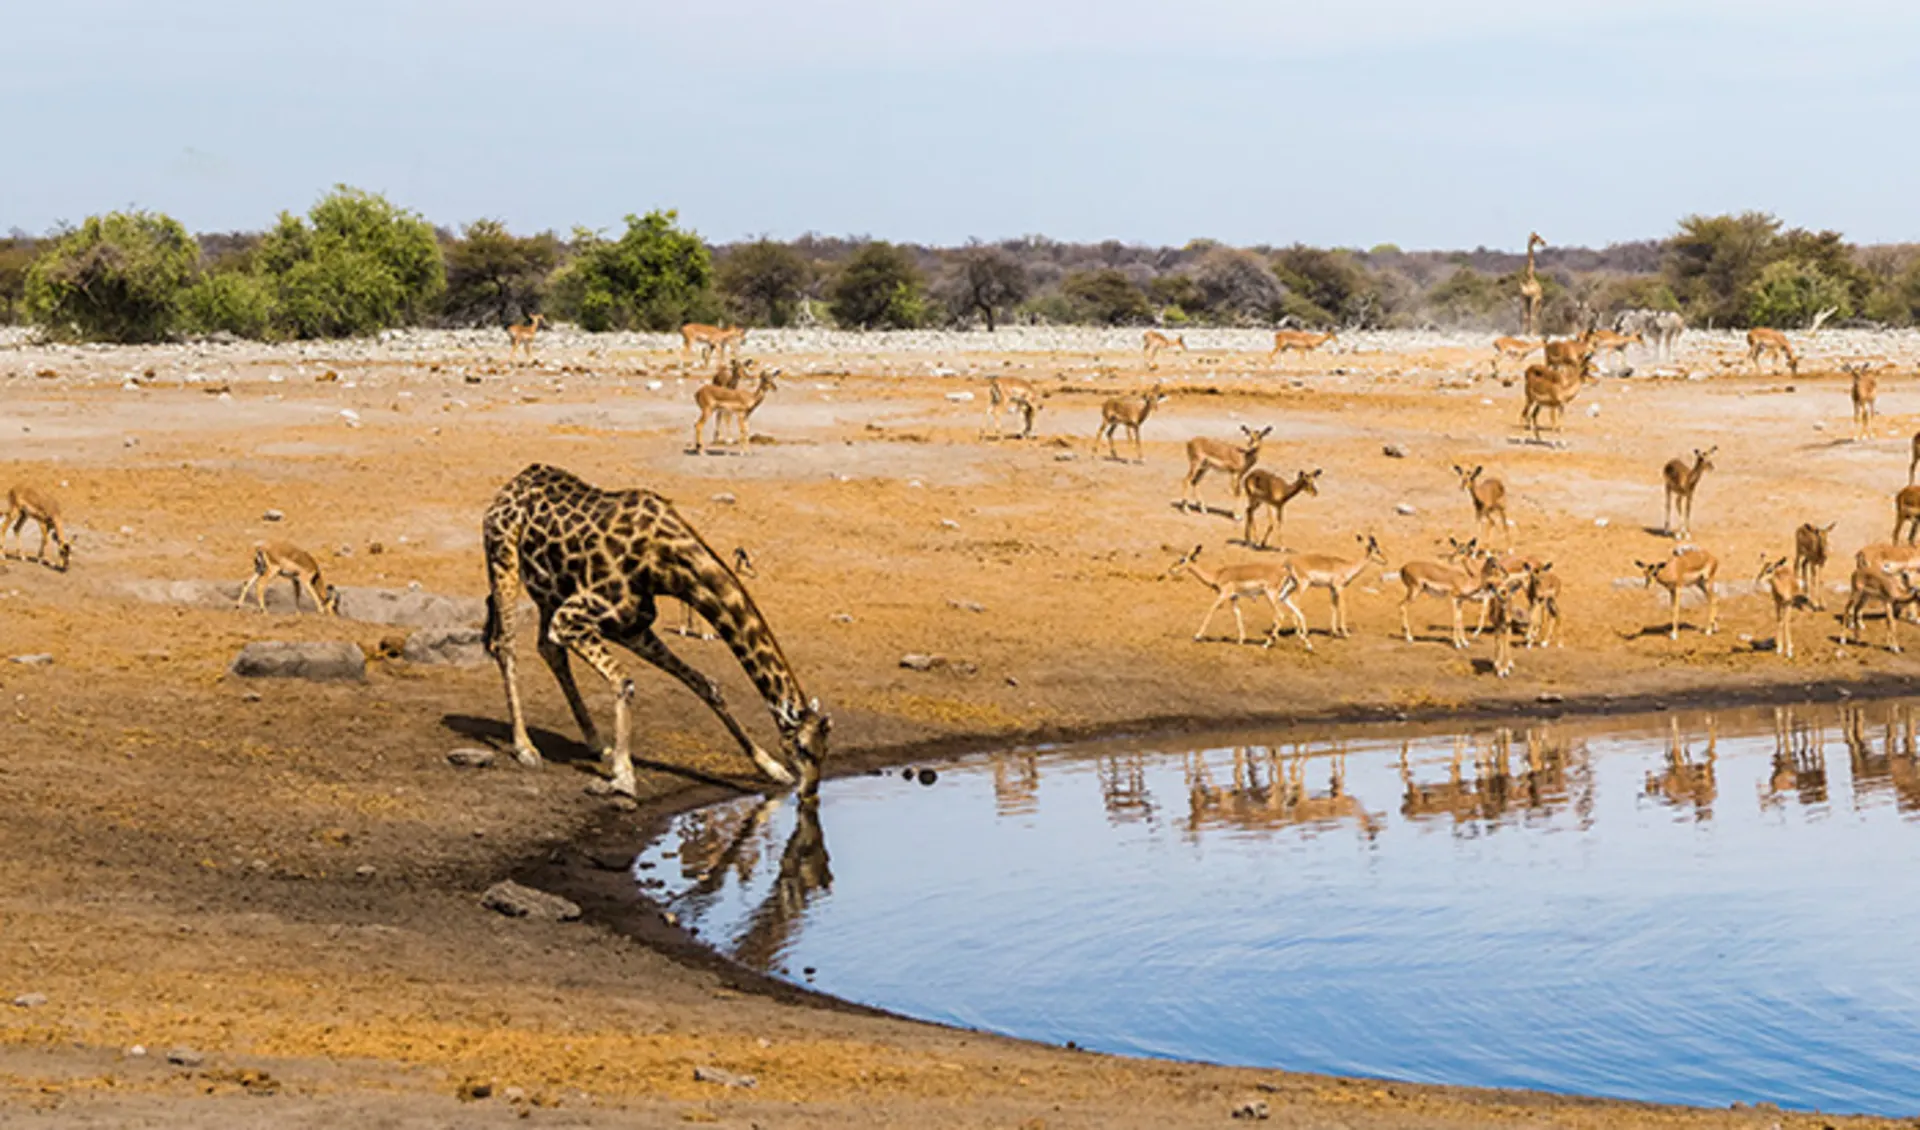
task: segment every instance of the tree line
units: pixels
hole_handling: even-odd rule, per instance
[[[138,210],[98,215],[38,238],[17,231],[0,242],[0,323],[31,323],[52,338],[136,342],[222,334],[270,341],[355,336],[401,326],[492,326],[522,323],[535,312],[594,331],[670,331],[689,321],[765,326],[825,324],[854,329],[997,326],[1011,322],[1088,325],[1517,328],[1521,255],[1493,250],[1405,252],[1397,248],[1234,247],[1202,239],[1174,249],[1121,243],[1072,244],[1037,236],[943,247],[816,235],[709,245],[668,210],[627,216],[622,231],[516,234],[492,219],[446,230],[374,193],[339,185],[302,215],[283,212],[266,232],[192,233],[168,215]],[[1855,246],[1837,232],[1789,228],[1772,215],[1751,213],[1683,218],[1670,237],[1594,248],[1548,248],[1539,259],[1544,325],[1551,333],[1579,330],[1630,308],[1678,309],[1695,325],[1797,327],[1828,310],[1833,324],[1911,325],[1920,320],[1920,245]]]

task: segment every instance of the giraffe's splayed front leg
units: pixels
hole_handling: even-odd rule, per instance
[[[751,758],[764,775],[781,786],[790,787],[797,783],[793,773],[788,767],[755,743],[749,750]]]

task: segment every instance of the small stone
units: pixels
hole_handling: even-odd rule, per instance
[[[1390,458],[1401,459],[1406,457],[1406,452],[1405,448],[1398,444],[1388,444],[1383,446],[1382,451],[1383,455]]]
[[[1061,452],[1055,454],[1054,461],[1059,462],[1077,461],[1077,455],[1072,452]]]
[[[1231,1117],[1236,1120],[1262,1121],[1270,1119],[1270,1111],[1267,1103],[1262,1100],[1255,1100],[1243,1104],[1232,1111]]]
[[[353,546],[344,543],[336,547],[334,553],[336,557],[348,558],[353,556]]]
[[[283,520],[285,516],[281,510],[277,509],[268,509],[262,515],[263,520],[269,522],[279,522]]]
[[[853,623],[854,618],[849,614],[842,612],[831,615],[829,618],[832,622],[840,624],[849,624]]]
[[[1543,704],[1558,704],[1564,702],[1564,697],[1561,693],[1547,691],[1549,692],[1542,692],[1536,696],[1536,701]]]
[[[527,1092],[519,1086],[508,1086],[501,1092],[501,1096],[504,1101],[511,1103],[516,1103],[525,1101],[527,1097]]]
[[[471,1079],[462,1082],[456,1090],[456,1096],[461,1101],[478,1101],[490,1098],[493,1093],[492,1083]]]
[[[986,610],[984,605],[972,600],[960,600],[948,598],[947,602],[948,606],[957,610],[983,614]]]
[[[911,781],[914,779],[915,773],[913,769],[910,767],[903,770],[901,775],[904,780]]]
[[[957,530],[961,527],[956,520],[950,519],[941,519],[940,525],[946,529]]]
[[[379,555],[385,552],[384,544],[378,541],[369,543],[368,552],[371,555]]]
[[[560,897],[507,880],[491,886],[482,896],[482,905],[509,917],[565,922],[577,920],[581,915],[580,906]]]
[[[917,778],[919,783],[923,786],[931,786],[937,781],[938,775],[935,770],[928,768],[924,768],[918,771]]]
[[[16,1007],[27,1009],[39,1007],[48,1003],[49,999],[45,994],[37,992],[31,992],[16,996],[11,1003]]]
[[[371,865],[361,865],[355,869],[355,876],[362,879],[370,879],[376,875],[377,869]]]
[[[931,670],[945,662],[939,657],[934,655],[915,653],[911,653],[902,657],[899,664],[902,668],[923,672]]]
[[[11,662],[25,666],[36,667],[51,665],[54,661],[54,657],[47,653],[37,653],[12,656]]]
[[[169,1064],[191,1068],[201,1066],[205,1061],[205,1056],[197,1050],[186,1047],[176,1047],[166,1052],[166,1059]]]
[[[695,1066],[692,1078],[697,1082],[708,1083],[730,1088],[757,1088],[757,1080],[754,1076],[735,1073],[722,1068],[707,1066]]]
[[[446,756],[448,763],[454,767],[475,769],[492,767],[497,762],[497,754],[493,749],[477,747],[462,747],[450,751]]]
[[[1400,503],[1395,506],[1395,513],[1402,516],[1411,516],[1417,513],[1417,509],[1410,504],[1404,503]]]
[[[1606,528],[1610,526],[1610,519],[1603,517],[1599,517],[1594,520],[1595,527],[1600,528]]]
[[[143,1058],[148,1054],[147,1049],[144,1045],[135,1044],[126,1049],[126,1056],[134,1058]]]
[[[737,503],[737,498],[732,492],[721,492],[711,496],[710,501],[721,504],[731,505]]]

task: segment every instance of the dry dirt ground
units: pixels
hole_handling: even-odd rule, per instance
[[[251,639],[354,639],[372,652],[392,627],[135,600],[131,581],[242,579],[254,540],[282,536],[315,548],[337,583],[480,595],[479,516],[496,487],[533,460],[669,495],[716,547],[750,547],[760,575],[751,587],[807,685],[834,713],[837,772],[1016,739],[1186,724],[1621,709],[1648,704],[1901,690],[1920,667],[1877,646],[1840,646],[1832,614],[1804,614],[1797,662],[1771,652],[1771,605],[1745,591],[1761,552],[1785,553],[1800,521],[1837,521],[1836,557],[1888,534],[1920,403],[1905,370],[1884,376],[1879,439],[1849,443],[1847,383],[1839,374],[1602,382],[1575,404],[1559,447],[1518,443],[1519,389],[1463,377],[1485,354],[1358,351],[1290,359],[1283,373],[1241,357],[1174,355],[1150,375],[1132,353],[983,355],[897,362],[882,355],[761,356],[787,373],[754,420],[750,453],[688,454],[695,372],[670,353],[577,353],[549,340],[536,368],[507,369],[492,355],[160,351],[17,348],[0,354],[0,481],[38,481],[62,497],[79,546],[67,574],[14,559],[0,578],[0,657],[50,654],[47,665],[0,662],[0,1120],[10,1126],[645,1125],[1102,1127],[1218,1123],[1255,1098],[1283,1125],[1434,1126],[1819,1125],[1829,1120],[1763,1111],[1702,1112],[1107,1058],[875,1016],[769,987],[699,956],[594,861],[636,846],[665,814],[750,777],[717,723],[677,685],[641,672],[639,811],[587,794],[595,769],[530,646],[521,666],[547,767],[455,770],[448,749],[501,740],[504,706],[495,671],[374,661],[364,684],[237,681],[227,663]],[[1266,466],[1324,470],[1320,492],[1289,507],[1286,546],[1341,551],[1371,531],[1395,566],[1474,526],[1450,464],[1483,463],[1509,485],[1519,547],[1551,557],[1565,580],[1565,648],[1520,653],[1511,680],[1490,675],[1488,639],[1461,654],[1444,646],[1445,605],[1416,606],[1416,644],[1397,638],[1396,586],[1374,569],[1355,588],[1352,639],[1327,638],[1325,595],[1306,598],[1317,651],[1285,636],[1274,649],[1190,637],[1211,593],[1166,568],[1196,542],[1213,562],[1252,558],[1229,517],[1176,511],[1188,437],[1234,434],[1238,423],[1273,425]],[[1723,632],[1665,638],[1660,601],[1616,582],[1674,545],[1658,528],[1665,460],[1716,443],[1720,454],[1700,488],[1694,538],[1724,561]],[[1142,464],[1090,454],[1100,400],[1162,379],[1173,398],[1147,423]],[[984,373],[1005,370],[1054,387],[1033,441],[985,440]],[[569,893],[587,908],[579,924],[512,921],[480,907],[478,892],[507,875]],[[744,704],[754,693],[718,643],[673,642]],[[706,1063],[758,1076],[753,1091],[695,1082]],[[912,651],[957,661],[926,673],[898,665]],[[201,1052],[200,1065],[168,1064],[172,1048]]]

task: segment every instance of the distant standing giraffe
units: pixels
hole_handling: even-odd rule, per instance
[[[1543,287],[1537,278],[1535,254],[1537,248],[1544,248],[1548,244],[1535,232],[1529,234],[1524,275],[1519,285],[1519,291],[1523,300],[1524,324],[1523,334],[1530,337],[1537,334],[1539,308],[1543,297]]]
[[[631,704],[637,689],[607,645],[617,643],[675,678],[707,704],[767,779],[813,792],[827,748],[831,722],[816,699],[809,700],[766,622],[737,577],[662,496],[645,490],[602,491],[559,468],[534,463],[505,485],[488,508],[482,528],[490,582],[484,640],[500,667],[508,699],[515,759],[534,767],[542,760],[528,735],[515,672],[515,623],[522,590],[535,602],[540,616],[539,651],[553,673],[587,742],[609,760],[613,790],[630,795],[635,791],[630,742]],[[692,606],[728,645],[767,704],[781,737],[778,756],[760,748],[727,710],[718,684],[676,657],[653,631],[660,595],[672,596]],[[615,692],[615,733],[612,748],[604,747],[570,671],[568,652],[576,653],[606,679]]]

